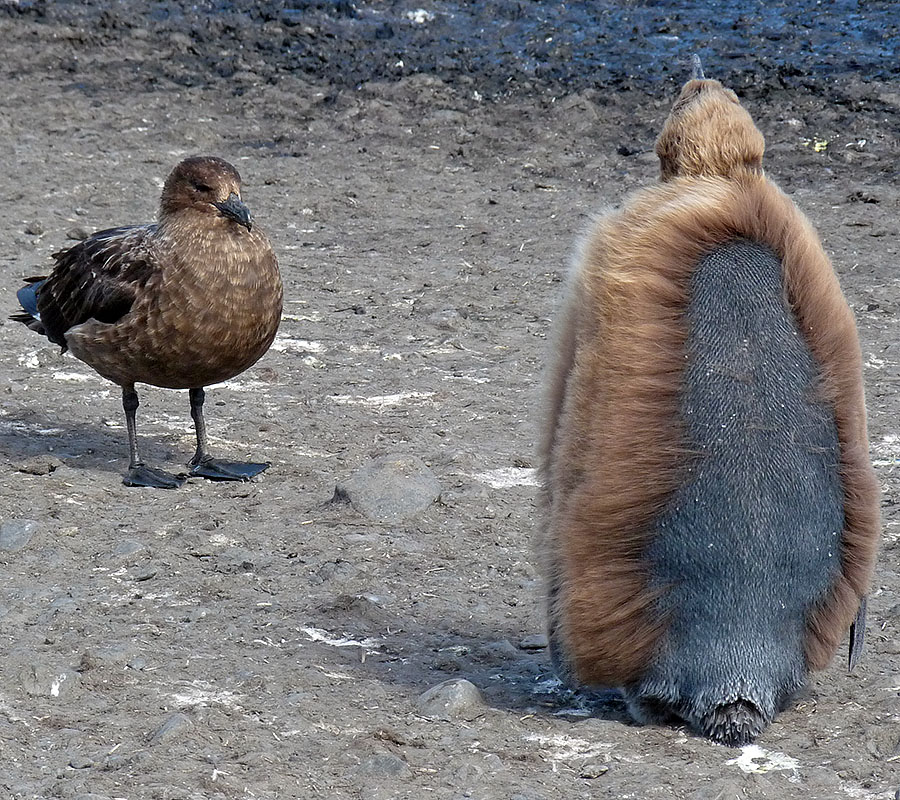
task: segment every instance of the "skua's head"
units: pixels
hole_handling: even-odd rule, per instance
[[[174,168],[166,180],[161,197],[161,219],[176,213],[188,210],[231,220],[251,230],[252,222],[249,210],[240,198],[241,178],[236,169],[228,162],[214,156],[201,156],[185,159]]]

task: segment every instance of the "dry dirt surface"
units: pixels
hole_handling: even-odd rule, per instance
[[[14,799],[424,798],[520,800],[587,798],[894,798],[900,783],[898,380],[898,77],[896,5],[884,2],[722,3],[712,18],[697,3],[365,2],[0,2],[3,102],[0,117],[0,295],[5,319],[23,277],[46,271],[50,253],[99,228],[151,220],[164,176],[182,156],[209,152],[233,161],[244,175],[244,198],[279,253],[286,291],[284,318],[273,350],[249,372],[208,392],[208,423],[217,455],[270,460],[272,468],[249,484],[190,481],[177,492],[125,488],[126,442],[119,390],[20,325],[3,323],[0,380],[0,797]],[[709,744],[679,729],[633,727],[616,699],[567,694],[553,678],[542,643],[541,589],[534,558],[534,456],[540,377],[553,310],[575,241],[595,213],[656,177],[653,141],[696,49],[712,75],[735,87],[768,139],[768,172],[816,222],[858,319],[865,359],[873,457],[884,489],[884,543],[872,590],[867,657],[848,676],[842,654],[751,748],[735,750]],[[371,519],[347,502],[330,503],[337,485],[380,455],[422,459],[439,482],[441,499],[402,519]],[[186,393],[143,388],[138,422],[147,461],[178,472],[194,450]],[[422,694],[451,679],[442,699]]]

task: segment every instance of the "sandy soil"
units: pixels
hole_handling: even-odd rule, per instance
[[[183,155],[212,152],[236,163],[244,177],[244,197],[278,251],[286,287],[285,318],[273,350],[251,371],[208,393],[208,421],[218,454],[271,460],[271,469],[249,485],[192,481],[174,493],[125,488],[126,440],[119,391],[18,324],[0,325],[0,565],[0,795],[16,799],[391,798],[893,798],[900,784],[898,428],[897,92],[891,3],[842,3],[763,12],[724,3],[722,34],[706,38],[707,72],[735,84],[768,140],[768,171],[816,222],[858,319],[865,358],[873,456],[884,488],[885,540],[871,596],[868,653],[852,676],[838,659],[751,749],[730,751],[677,730],[631,727],[618,704],[561,692],[535,639],[543,625],[535,561],[533,459],[539,382],[550,321],[573,245],[595,212],[655,178],[654,138],[683,77],[679,60],[716,21],[695,29],[696,7],[589,4],[586,19],[550,3],[435,4],[425,9],[402,3],[203,4],[10,2],[0,5],[3,80],[0,287],[9,314],[21,277],[45,271],[50,253],[97,228],[152,219],[164,175]],[[341,482],[374,456],[417,455],[441,482],[441,500],[404,522],[375,522],[329,498]],[[146,460],[177,472],[194,451],[186,393],[145,388],[138,422]],[[448,678],[472,681],[484,698],[436,720],[418,698]]]

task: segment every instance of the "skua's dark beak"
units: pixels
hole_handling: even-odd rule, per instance
[[[252,228],[252,221],[249,209],[241,200],[238,195],[232,192],[226,201],[213,203],[223,215],[230,218],[245,226],[249,232]]]

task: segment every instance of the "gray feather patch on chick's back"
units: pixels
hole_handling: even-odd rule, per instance
[[[820,372],[784,298],[780,259],[768,248],[746,240],[734,240],[703,257],[692,279],[688,314],[689,332],[681,407],[682,421],[696,454],[685,466],[685,482],[659,517],[648,555],[654,585],[666,589],[657,609],[671,621],[657,657],[643,680],[626,691],[633,713],[641,720],[658,721],[676,716],[711,738],[737,746],[753,739],[800,686],[806,675],[804,648],[807,615],[826,593],[840,572],[840,538],[844,523],[838,437],[832,409],[818,397]]]

